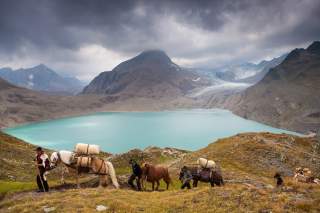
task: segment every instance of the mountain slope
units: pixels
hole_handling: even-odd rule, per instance
[[[95,96],[61,96],[51,95],[15,86],[0,78],[0,128],[11,126],[23,123],[47,120],[66,116],[77,115],[99,111],[102,111],[106,109],[105,105],[114,101],[112,98]]]
[[[306,49],[296,49],[292,51],[280,65],[270,70],[266,76],[257,84],[249,88],[243,93],[238,101],[231,108],[235,113],[246,118],[269,124],[275,126],[302,132],[310,130],[318,130],[320,127],[320,93],[317,91],[320,91],[320,42],[316,41]]]
[[[194,73],[183,70],[178,65],[174,64],[171,60],[163,51],[157,50],[149,50],[151,51],[146,51],[135,57],[116,66],[112,71],[104,72],[99,75],[83,90],[82,94],[115,94],[130,97],[146,97],[150,98],[161,97],[175,97],[184,95],[193,89],[200,86],[207,85],[209,82],[198,75]]]
[[[59,75],[51,69],[42,64],[32,68],[13,70],[9,68],[4,68],[0,69],[0,77],[6,80],[15,85],[38,91],[52,92],[56,93],[61,92],[72,94],[79,92],[82,89],[83,85],[78,79],[69,77],[63,77]]]

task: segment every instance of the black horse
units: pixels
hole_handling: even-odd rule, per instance
[[[197,187],[198,183],[198,181],[209,183],[210,183],[213,188],[215,184],[218,186],[224,185],[223,177],[219,171],[207,169],[200,169],[197,167],[191,167],[183,166],[180,172],[179,179],[183,181],[183,180],[187,173],[191,173],[193,182],[193,187]]]

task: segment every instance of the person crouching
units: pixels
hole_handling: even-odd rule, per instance
[[[45,154],[45,153],[41,147],[37,147],[36,152],[36,160],[35,158],[38,173],[36,179],[38,187],[38,192],[47,192],[49,191],[49,187],[46,176],[47,171],[50,169],[50,162],[47,154]]]

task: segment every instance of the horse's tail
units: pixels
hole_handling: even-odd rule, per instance
[[[222,186],[225,185],[223,177],[221,175],[221,184]]]
[[[116,176],[115,170],[111,162],[107,161],[105,161],[106,164],[108,168],[110,177],[111,177],[112,182],[114,186],[118,189],[120,187],[118,182]]]

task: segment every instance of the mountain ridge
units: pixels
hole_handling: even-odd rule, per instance
[[[66,94],[74,94],[78,92],[82,89],[83,85],[78,79],[71,77],[63,77],[58,74],[53,70],[42,64],[37,65],[37,66],[29,68],[22,68],[15,70],[8,68],[4,68],[0,69],[0,77],[6,80],[15,85],[33,90],[38,91],[53,93],[60,93],[64,92]]]
[[[153,98],[158,97],[182,96],[197,87],[210,84],[208,80],[202,78],[195,73],[185,71],[171,60],[164,51],[158,50],[148,50],[150,51],[145,51],[134,57],[117,65],[114,69],[108,72],[103,72],[93,79],[88,86],[86,86],[82,92],[82,94],[115,94],[123,96],[136,97],[149,97]]]

